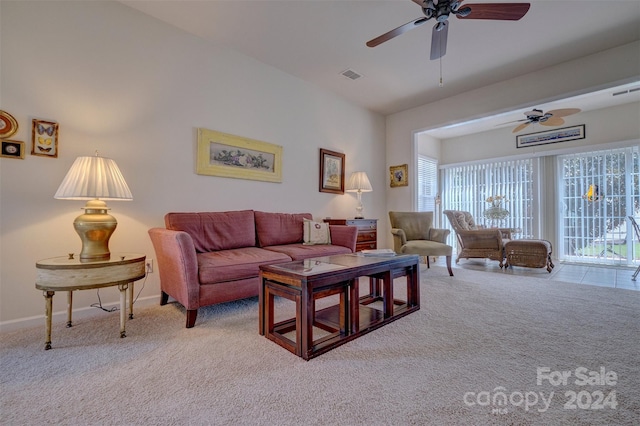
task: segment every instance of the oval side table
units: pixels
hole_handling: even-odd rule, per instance
[[[145,255],[134,253],[112,253],[109,260],[82,262],[71,254],[67,256],[57,257],[41,260],[35,263],[37,274],[35,288],[42,291],[45,298],[46,318],[46,333],[45,350],[51,349],[51,333],[53,298],[56,291],[68,291],[67,327],[72,327],[72,309],[73,291],[103,288],[103,287],[118,286],[120,293],[120,338],[126,337],[125,327],[126,317],[126,298],[128,289],[129,303],[129,318],[133,319],[133,292],[134,282],[145,277]]]

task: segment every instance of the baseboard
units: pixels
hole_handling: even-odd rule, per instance
[[[44,330],[45,320],[45,315],[39,315],[37,316],[27,317],[8,321],[0,322],[0,332],[10,332],[33,327],[42,326]],[[88,306],[83,308],[73,309],[73,320],[85,319],[94,317],[105,312],[97,308]],[[134,315],[136,307],[150,306],[159,303],[159,295],[137,298],[134,305]],[[67,311],[65,310],[54,312],[52,316],[52,322],[62,321],[66,321]],[[108,308],[115,306],[120,307],[120,302],[104,303],[103,307]]]

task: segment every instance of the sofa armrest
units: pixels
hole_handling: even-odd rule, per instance
[[[188,310],[198,309],[199,305],[199,292],[198,263],[194,243],[190,235],[186,232],[170,230],[162,228],[153,228],[148,231],[154,247],[162,291],[174,298]]]
[[[343,246],[349,248],[355,254],[356,248],[357,234],[358,230],[356,226],[340,225],[331,225],[329,226],[331,241],[331,245],[336,245]]]
[[[394,251],[398,254],[401,254],[401,247],[407,243],[406,235],[403,229],[396,228],[392,228],[391,231],[393,238],[394,247]]]
[[[448,229],[431,228],[429,232],[429,240],[442,243],[446,243],[446,240],[449,234],[450,234],[450,230]]]

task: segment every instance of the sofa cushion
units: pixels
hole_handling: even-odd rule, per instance
[[[324,223],[318,222],[304,218],[303,223],[303,244],[307,245],[326,244],[331,244],[330,232],[328,223]]]
[[[188,213],[169,213],[165,215],[165,224],[167,229],[187,232],[192,237],[197,253],[201,253],[222,250],[256,246],[254,210],[245,210],[243,211]]]
[[[271,264],[287,262],[291,261],[291,258],[285,254],[253,247],[246,247],[239,249],[233,249],[203,253],[197,254],[199,280],[201,284],[211,284],[257,277],[259,274],[259,266],[265,264]]]
[[[303,218],[312,219],[312,215],[308,213],[291,214],[287,213],[274,213],[255,211],[255,229],[258,241],[258,246],[262,247],[300,243],[303,241]]]
[[[308,259],[308,258],[328,256],[342,254],[349,254],[353,252],[347,247],[335,245],[314,245],[292,244],[285,245],[264,247],[264,249],[284,254],[295,260]]]

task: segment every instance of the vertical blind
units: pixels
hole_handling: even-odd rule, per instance
[[[513,160],[456,166],[445,169],[443,175],[443,209],[456,210],[469,211],[479,225],[519,228],[518,238],[533,238],[533,226],[534,168],[532,159]],[[483,214],[490,205],[486,200],[496,196],[503,196],[506,200],[501,206],[510,212],[507,217],[500,221],[491,221],[485,218]],[[446,227],[451,225],[445,222]]]

